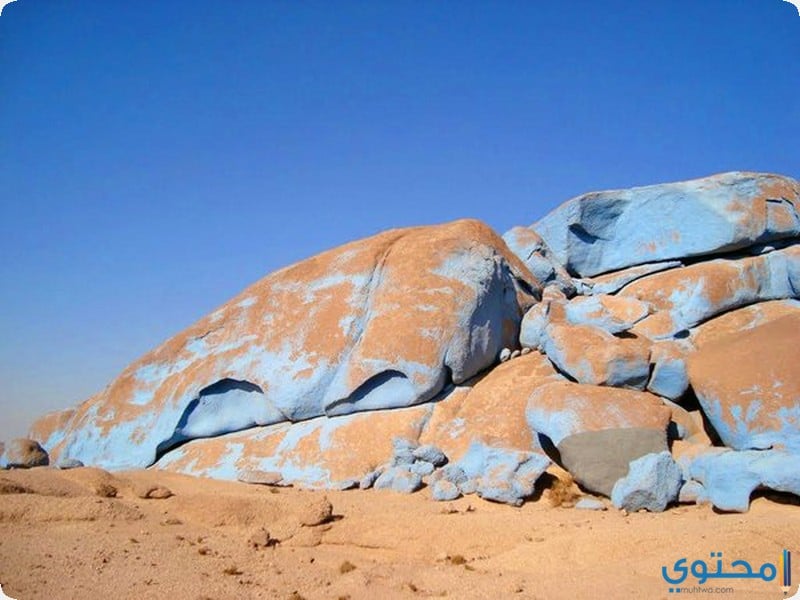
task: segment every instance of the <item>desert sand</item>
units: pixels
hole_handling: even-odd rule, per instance
[[[573,507],[570,495],[578,489],[562,485],[563,471],[542,478],[534,498],[519,508],[487,502],[474,496],[445,503],[431,501],[428,489],[409,495],[377,490],[313,491],[219,481],[150,470],[113,473],[90,468],[61,471],[51,468],[6,471],[0,475],[0,581],[6,594],[15,599],[126,598],[224,599],[235,598],[335,599],[388,598],[675,598],[661,575],[661,566],[671,567],[680,557],[710,561],[710,552],[722,550],[725,562],[743,558],[758,568],[764,562],[776,563],[781,550],[800,540],[800,519],[790,496],[756,497],[747,514],[720,514],[708,505],[677,506],[661,514],[579,510]],[[773,581],[733,579],[723,583],[735,590],[726,597],[782,598],[778,578]],[[333,506],[330,521],[312,525],[325,517],[325,498]],[[174,494],[167,498],[141,498],[148,494],[167,495],[162,487]],[[690,576],[683,586],[696,585]]]

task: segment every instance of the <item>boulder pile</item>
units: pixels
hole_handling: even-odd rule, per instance
[[[586,194],[569,200],[530,227],[515,227],[501,237],[479,221],[467,220],[435,226],[393,230],[331,250],[265,277],[206,317],[134,362],[111,385],[76,408],[41,417],[29,432],[57,464],[79,463],[113,469],[150,467],[234,480],[246,473],[269,473],[279,484],[331,489],[370,488],[414,492],[427,484],[438,501],[473,493],[486,499],[516,505],[533,495],[537,480],[553,461],[567,470],[585,491],[609,497],[618,509],[659,511],[676,502],[709,502],[720,510],[745,511],[755,489],[800,493],[800,183],[777,175],[735,172],[692,181]]]

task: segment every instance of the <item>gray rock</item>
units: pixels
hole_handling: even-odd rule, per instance
[[[611,429],[599,431],[590,431],[571,435],[563,439],[557,446],[564,466],[581,486],[594,492],[610,496],[616,482],[628,472],[630,462],[650,453],[660,452],[667,449],[667,440],[665,432],[653,429],[637,428]]]
[[[677,499],[682,482],[681,470],[668,451],[646,455],[631,462],[628,474],[614,485],[611,496],[612,502],[616,508],[623,509],[633,512],[643,509],[653,512],[662,512],[669,504]]]
[[[509,360],[511,356],[511,350],[508,348],[503,348],[499,354],[499,358],[500,362],[505,362]]]

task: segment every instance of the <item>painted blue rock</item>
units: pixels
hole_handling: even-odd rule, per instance
[[[430,464],[435,467],[440,467],[445,465],[448,461],[447,457],[442,450],[435,446],[427,443],[426,445],[420,446],[413,451],[413,455],[416,459]]]
[[[566,320],[565,309],[567,298],[561,291],[554,288],[546,288],[541,301],[529,309],[525,314],[522,320],[520,330],[520,345],[524,348],[541,349],[545,339],[545,331],[550,322],[562,323]]]
[[[692,478],[702,484],[709,501],[720,510],[735,512],[747,512],[752,492],[759,488],[764,488],[800,496],[800,454],[775,450],[755,451],[744,451],[709,452],[695,457],[689,466],[689,471]]]
[[[684,481],[679,492],[678,501],[683,504],[701,504],[708,501],[708,495],[704,486],[699,482],[694,480]]]
[[[446,479],[442,479],[432,483],[431,494],[432,498],[437,501],[449,501],[454,500],[461,496],[461,492],[457,485]]]
[[[603,385],[640,390],[644,390],[648,382],[650,371],[650,351],[649,344],[643,340],[634,338],[618,338],[600,328],[587,325],[573,325],[552,323],[545,329],[542,350],[558,369],[577,382],[593,385]]]
[[[682,266],[682,261],[665,261],[656,263],[649,263],[628,268],[591,278],[573,280],[583,295],[604,294],[614,294],[628,284],[645,276],[658,272]]]
[[[629,330],[638,322],[648,316],[649,310],[647,304],[636,299],[610,295],[597,294],[595,295],[575,298],[565,305],[565,315],[568,322],[575,325],[588,325],[600,328],[612,334],[622,333]]]
[[[542,385],[530,395],[526,416],[531,429],[547,437],[559,452],[561,462],[579,484],[588,490],[609,496],[616,481],[627,473],[630,461],[649,453],[667,450],[667,428],[671,418],[671,411],[655,396],[648,393],[609,387],[584,385],[568,382],[554,382]]]
[[[634,282],[619,292],[619,296],[636,298],[650,304],[656,312],[635,325],[631,332],[653,339],[665,339],[690,329],[719,314],[758,302],[796,297],[800,291],[800,244],[795,244],[768,254],[736,259],[716,259],[651,275]]]
[[[700,256],[743,248],[759,243],[800,236],[800,216],[796,207],[800,205],[800,184],[792,179],[775,175],[743,172],[732,172],[696,180],[619,190],[589,193],[570,200],[530,227],[541,236],[556,258],[571,273],[585,277],[646,263]]]
[[[800,451],[800,370],[798,366],[798,344],[800,340],[800,313],[794,313],[739,333],[706,344],[689,358],[689,378],[705,414],[725,445],[739,450],[781,447]]]
[[[541,287],[526,267],[488,226],[476,221],[464,220],[445,225],[393,230],[334,249],[267,276],[206,317],[133,363],[103,391],[81,404],[60,428],[46,432],[55,456],[113,469],[147,467],[161,454],[186,441],[274,424],[379,409],[408,407],[431,401],[450,384],[463,382],[493,364],[501,348],[516,346],[522,314],[540,295]]]
[[[614,485],[611,496],[612,502],[616,508],[634,512],[644,509],[650,512],[663,512],[668,505],[676,500],[682,484],[682,472],[668,451],[658,453],[648,454],[631,462],[628,474]]]
[[[650,361],[652,366],[650,379],[647,385],[647,390],[662,397],[672,400],[680,399],[688,389],[689,383],[687,361],[688,355],[695,350],[688,340],[666,340],[654,343],[651,347]]]
[[[275,473],[284,484],[313,489],[338,489],[358,482],[365,487],[371,486],[386,469],[381,467],[390,462],[396,451],[393,440],[416,440],[431,417],[434,404],[401,409],[362,412],[336,417],[320,417],[299,423],[281,423],[232,433],[217,437],[193,440],[169,451],[156,463],[155,468],[197,476],[219,479],[236,480],[241,472],[248,470]],[[408,470],[412,465],[400,465],[401,469]]]
[[[423,461],[418,461],[406,467],[410,470],[410,471],[419,475],[422,477],[426,477],[430,475],[434,472],[435,467],[431,463]]]
[[[374,489],[386,489],[403,493],[412,493],[420,489],[423,484],[421,475],[410,470],[409,466],[397,466],[386,469],[378,478],[374,484]]]
[[[458,463],[468,479],[474,482],[476,493],[486,500],[520,506],[525,499],[533,494],[535,483],[551,463],[548,457],[541,453],[516,451],[488,446],[475,441]],[[462,491],[468,488],[462,484]]]
[[[537,280],[546,286],[554,285],[568,296],[574,295],[576,290],[571,277],[564,267],[553,255],[542,238],[531,229],[523,227],[514,227],[503,235],[503,239],[511,250],[523,261]]]

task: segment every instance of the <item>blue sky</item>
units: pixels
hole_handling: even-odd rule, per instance
[[[800,178],[800,17],[793,6],[780,0],[441,2],[138,1],[16,0],[0,18],[0,440],[22,434],[36,414],[75,404],[105,386],[125,365],[271,271],[341,243],[393,227],[477,217],[502,232],[516,224],[530,224],[565,199],[586,191],[685,179],[733,169],[773,171]]]

